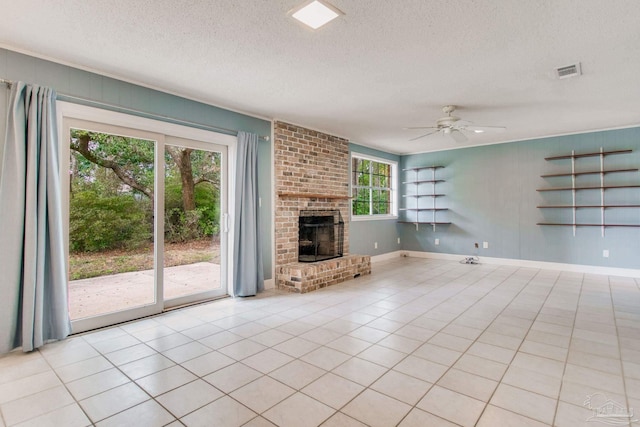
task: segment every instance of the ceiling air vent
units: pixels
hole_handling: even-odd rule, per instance
[[[568,66],[560,67],[556,69],[556,74],[559,79],[567,78],[572,77],[579,76],[581,73],[581,67],[580,63],[576,63]]]

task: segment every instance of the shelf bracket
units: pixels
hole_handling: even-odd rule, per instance
[[[576,216],[577,212],[576,205],[576,187],[575,164],[575,150],[572,150],[571,155],[571,162],[572,184],[572,202],[573,210],[572,208],[573,228],[573,236],[576,237]]]
[[[605,204],[605,200],[604,177],[604,152],[603,147],[600,147],[600,181],[601,191],[600,189],[601,195],[601,225],[602,223],[601,232],[601,237],[605,237],[605,207],[604,209]]]

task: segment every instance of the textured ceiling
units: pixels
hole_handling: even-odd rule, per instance
[[[1,0],[0,42],[4,47],[38,55],[254,115],[287,121],[347,138],[361,144],[397,153],[411,153],[463,146],[439,134],[408,143],[421,132],[407,130],[403,127],[432,126],[446,103],[462,106],[455,114],[478,125],[507,126],[506,133],[470,135],[469,145],[517,140],[640,124],[640,3],[636,0],[494,0],[490,1],[382,0],[332,0],[346,14],[317,31],[306,29],[286,14],[302,0],[61,0],[57,1]],[[559,81],[553,74],[554,68],[581,61],[583,76]]]

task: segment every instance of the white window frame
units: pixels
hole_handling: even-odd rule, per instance
[[[390,208],[391,214],[382,214],[354,215],[353,212],[353,199],[351,199],[350,210],[350,217],[352,221],[386,220],[394,219],[398,219],[398,163],[395,161],[378,157],[363,154],[356,152],[352,152],[350,157],[349,166],[349,182],[350,194],[353,194],[353,173],[352,169],[353,163],[353,158],[372,161],[386,164],[391,166],[391,185],[390,189],[391,193],[391,199]],[[370,212],[372,211],[371,207],[372,197],[370,197]]]

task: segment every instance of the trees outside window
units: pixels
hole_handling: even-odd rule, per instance
[[[155,202],[154,185],[154,157],[157,144],[153,141],[79,129],[72,129],[70,137],[70,207],[69,244],[71,254],[97,253],[107,251],[129,251],[152,247],[154,222],[153,207]],[[181,243],[206,240],[215,241],[219,238],[221,154],[216,152],[166,145],[164,154],[165,210],[165,243]],[[149,261],[139,268],[152,268]]]
[[[382,215],[386,216],[395,215],[395,185],[396,167],[395,163],[376,160],[353,155],[352,158],[352,180],[351,184],[352,190],[352,216],[363,216]]]

